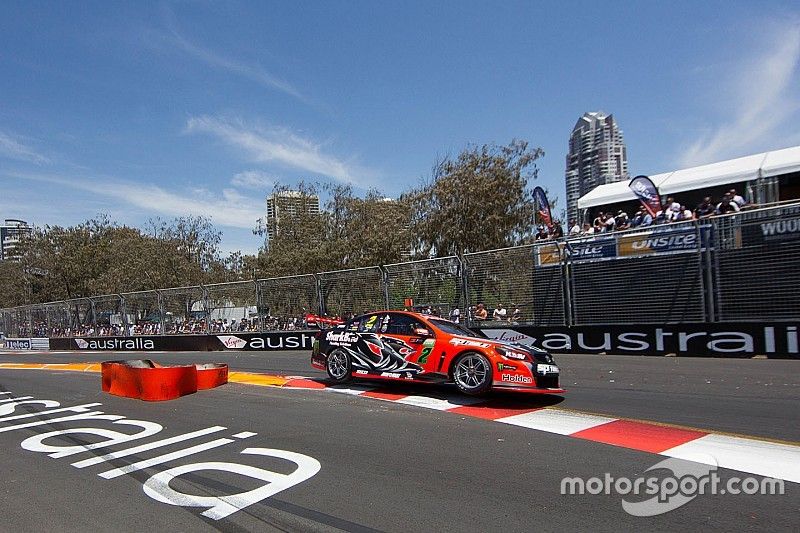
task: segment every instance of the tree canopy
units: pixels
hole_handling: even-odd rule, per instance
[[[528,188],[529,182],[537,177],[536,160],[544,155],[541,148],[530,148],[526,141],[515,140],[506,146],[487,145],[466,147],[456,158],[444,157],[435,164],[430,182],[409,193],[413,216],[413,231],[416,238],[416,249],[421,255],[445,256],[516,245],[523,242],[532,235],[536,211],[532,191]]]
[[[529,183],[537,177],[537,160],[544,155],[540,148],[531,148],[526,141],[515,140],[507,145],[468,146],[456,156],[438,159],[428,180],[393,200],[373,189],[359,197],[350,185],[316,185],[301,183],[292,194],[302,208],[283,212],[276,226],[269,229],[263,222],[253,231],[260,235],[273,234],[255,256],[235,252],[224,258],[220,252],[221,233],[206,216],[151,220],[144,229],[120,226],[103,214],[73,227],[43,226],[19,245],[20,261],[0,261],[0,307],[136,291],[312,273],[371,266],[506,247],[528,242],[534,232],[536,209]],[[319,213],[307,207],[317,205],[320,195],[326,199]],[[288,190],[287,186],[276,186],[276,194]]]

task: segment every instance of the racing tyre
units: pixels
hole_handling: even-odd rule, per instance
[[[457,387],[465,394],[476,396],[485,394],[491,389],[493,378],[492,366],[489,360],[482,354],[475,352],[468,352],[459,357],[455,363],[453,369],[453,379]]]
[[[344,350],[336,349],[329,353],[326,362],[326,370],[331,380],[336,383],[343,383],[349,381],[351,378],[352,372],[350,356]]]

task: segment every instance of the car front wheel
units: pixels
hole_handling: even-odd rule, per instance
[[[326,369],[330,379],[337,383],[341,383],[349,381],[351,377],[351,365],[349,355],[344,351],[340,349],[336,349],[331,351],[327,358]]]
[[[491,364],[485,356],[476,352],[469,352],[461,356],[455,364],[453,372],[453,378],[456,385],[463,393],[471,395],[482,395],[490,390],[492,383],[492,369]]]

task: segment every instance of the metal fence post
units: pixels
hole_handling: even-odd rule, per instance
[[[254,286],[255,296],[258,327],[259,332],[263,332],[265,328],[264,327],[264,321],[262,313],[262,307],[263,309],[262,300],[262,294],[261,287],[257,279],[253,279]]]
[[[322,286],[321,279],[317,273],[313,274],[315,280],[317,293],[318,303],[318,311],[320,316],[325,316],[326,312],[326,308]]]
[[[466,268],[466,264],[464,258],[459,255],[455,255],[458,265],[458,273],[459,285],[458,289],[459,293],[461,319],[468,323],[468,312],[469,306],[467,299],[468,291],[467,293]]]
[[[91,327],[94,332],[94,336],[99,336],[95,304],[94,300],[91,298],[86,298],[89,302],[90,306],[91,320]]]
[[[390,304],[389,299],[389,273],[385,266],[381,265],[380,268],[382,275],[381,279],[382,279],[384,303],[384,309],[389,309]]]
[[[469,264],[466,253],[458,257],[461,269],[461,281],[463,298],[464,314],[465,323],[468,327],[472,327],[473,318],[470,311],[471,309],[471,302],[469,296]]]
[[[570,280],[570,266],[569,262],[570,256],[566,252],[566,240],[565,245],[562,251],[559,251],[561,263],[562,293],[562,302],[564,313],[564,325],[570,327],[573,323],[572,294]]]
[[[120,303],[120,307],[121,319],[123,330],[123,336],[131,336],[131,330],[130,325],[128,319],[127,307],[127,303],[124,297],[120,294],[115,294],[119,299]]]
[[[159,309],[160,334],[161,335],[166,335],[165,314],[165,308],[163,295],[161,291],[155,288],[155,290],[157,297]]]
[[[202,293],[202,298],[203,308],[205,315],[205,333],[208,334],[210,333],[210,311],[210,299],[208,291],[206,287],[202,284],[199,285]],[[191,317],[191,308],[189,311]]]
[[[697,242],[697,256],[699,267],[698,274],[700,287],[702,315],[703,322],[707,322],[708,312],[708,300],[706,292],[706,287],[705,278],[706,270],[703,259],[703,243],[699,221],[693,221]]]

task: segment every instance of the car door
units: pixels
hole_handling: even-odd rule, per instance
[[[389,319],[387,323],[381,327],[381,335],[384,342],[389,343],[409,362],[418,364],[426,371],[430,371],[433,362],[431,356],[435,342],[432,332],[428,330],[423,322],[412,315],[401,313],[388,313]],[[422,334],[423,330],[427,330],[429,335]]]

